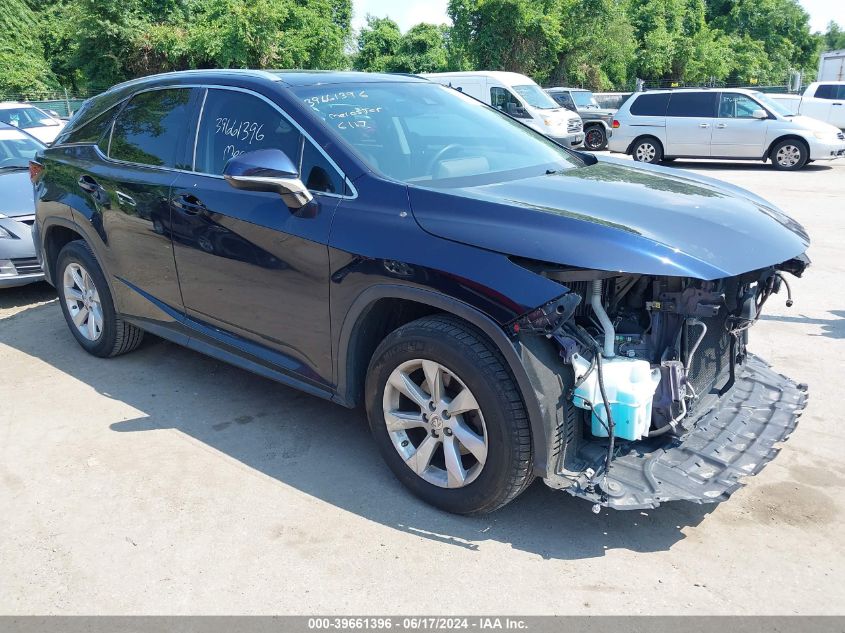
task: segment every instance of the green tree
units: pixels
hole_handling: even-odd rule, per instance
[[[357,70],[376,72],[385,72],[392,68],[402,40],[402,35],[397,24],[389,18],[379,18],[367,15],[367,25],[358,34],[357,51],[353,59],[353,67]]]
[[[403,35],[400,44],[398,53],[393,64],[392,70],[399,72],[419,73],[430,72],[443,72],[449,69],[448,64],[447,42],[448,28],[444,25],[438,26],[431,24],[422,23],[416,25]]]
[[[4,34],[0,42],[0,96],[35,98],[56,90],[59,86],[56,78],[45,59],[43,46],[39,38],[39,26],[38,17],[24,0],[4,0],[0,13],[0,32]]]
[[[845,31],[836,22],[832,21],[828,24],[824,37],[823,45],[825,50],[832,50],[845,49]]]
[[[558,65],[558,53],[562,44],[560,16],[562,0],[449,0],[448,12],[453,24],[451,34],[454,51],[467,60],[472,67],[479,70],[507,70],[529,75],[540,81],[544,81]]]
[[[810,73],[816,69],[822,37],[810,33],[809,16],[796,0],[712,0],[708,9],[712,25],[728,34],[740,37],[746,43],[750,40],[760,44],[767,60],[755,59],[754,64],[763,69],[757,79],[762,83],[785,83],[790,70],[796,69]],[[732,78],[738,79],[746,71],[736,63]],[[746,49],[746,54],[752,49],[760,50],[756,44]]]
[[[557,53],[558,63],[548,82],[555,85],[574,85],[600,90],[625,85],[628,81],[631,63],[636,47],[633,30],[623,4],[618,0],[567,0],[562,3],[560,16],[562,43]]]

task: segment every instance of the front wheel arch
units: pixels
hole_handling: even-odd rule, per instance
[[[356,345],[369,323],[367,317],[378,301],[384,299],[401,300],[419,304],[426,310],[423,314],[444,313],[463,320],[478,329],[501,353],[521,393],[529,419],[534,457],[534,472],[541,477],[546,475],[548,446],[553,423],[541,408],[534,385],[521,359],[521,345],[510,340],[500,325],[478,310],[454,298],[429,290],[400,285],[381,284],[370,287],[360,294],[350,307],[343,322],[336,348],[336,401],[347,406],[358,406],[363,400],[363,387],[369,362],[381,339],[369,350]]]
[[[791,141],[801,146],[806,153],[807,159],[801,167],[805,166],[810,160],[810,149],[809,142],[802,137],[794,134],[787,134],[779,137],[772,141],[767,150],[764,156],[764,160],[769,159],[774,166],[775,160],[773,153],[776,147],[783,142],[787,141]]]

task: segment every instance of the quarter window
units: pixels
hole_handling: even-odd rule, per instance
[[[62,141],[64,143],[98,143],[110,127],[114,114],[114,110],[112,109],[101,114],[82,126],[68,134]]]
[[[666,114],[670,96],[667,92],[657,94],[642,94],[635,99],[630,108],[630,114],[638,116],[665,116]]]
[[[746,95],[730,93],[722,93],[720,101],[718,118],[753,118],[753,114],[755,110],[764,109],[758,103]]]
[[[260,98],[243,92],[221,89],[208,89],[198,133],[194,171],[221,176],[227,162],[234,157],[249,152],[264,149],[278,149],[284,152],[300,170],[302,180],[311,191],[343,194],[343,180],[337,171],[280,111]]]
[[[188,168],[183,159],[185,147],[185,134],[191,123],[191,114],[189,104],[191,93],[190,89],[165,89],[144,92],[133,97],[117,117],[114,124],[109,151],[109,158],[145,165],[184,169]]]
[[[711,118],[715,116],[716,110],[716,103],[717,93],[713,92],[676,92],[671,94],[666,116],[677,117],[706,117]]]

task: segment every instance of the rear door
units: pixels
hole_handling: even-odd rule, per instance
[[[754,119],[753,112],[764,108],[749,96],[739,93],[723,92],[720,96],[717,115],[712,135],[712,157],[761,158],[765,152],[769,123],[769,119]]]
[[[706,91],[679,91],[671,94],[667,110],[666,127],[666,145],[663,152],[668,156],[682,156],[705,157],[711,156],[711,140],[716,111],[718,93]]]
[[[329,321],[329,271],[327,241],[333,212],[344,193],[345,179],[340,172],[280,108],[260,95],[232,88],[214,88],[207,91],[197,132],[193,172],[180,174],[171,191],[174,251],[186,313],[195,319],[236,336],[230,342],[241,350],[267,357],[273,364],[316,383],[324,383],[332,378]],[[301,210],[290,210],[278,194],[234,189],[222,178],[225,163],[234,156],[268,147],[283,150],[301,172],[302,179],[314,196],[314,201]]]
[[[189,88],[164,88],[144,91],[132,97],[114,120],[110,133],[103,144],[109,160],[84,163],[74,176],[77,192],[91,201],[90,207],[96,210],[88,220],[101,235],[110,259],[109,269],[120,282],[113,285],[120,297],[118,302],[122,311],[136,316],[160,318],[161,313],[155,304],[163,304],[181,312],[182,305],[168,228],[170,223],[169,192],[178,170],[190,168],[188,140],[193,123],[196,91]]]

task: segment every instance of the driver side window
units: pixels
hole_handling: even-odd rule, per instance
[[[313,146],[279,110],[256,96],[238,91],[221,89],[209,89],[205,102],[197,136],[195,171],[215,175],[222,175],[226,164],[230,159],[244,153],[262,149],[281,149],[299,170],[301,179],[312,192],[344,194],[343,179],[317,148]]]
[[[499,110],[504,112],[512,116],[523,116],[518,111],[522,110],[522,105],[512,93],[505,89],[500,87],[493,87],[490,89],[491,101],[491,105]]]
[[[722,93],[720,101],[718,118],[753,118],[753,111],[763,109],[757,102],[745,95],[732,93]]]

